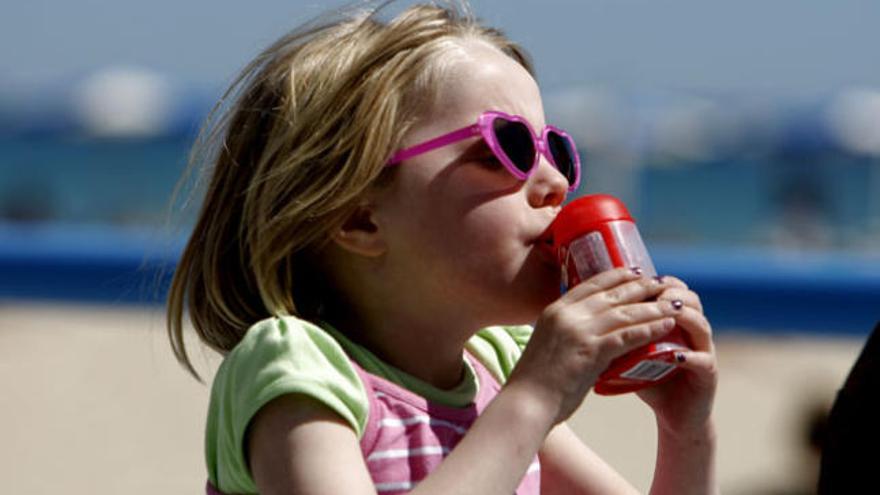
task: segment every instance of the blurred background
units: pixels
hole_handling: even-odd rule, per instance
[[[812,493],[823,417],[872,326],[880,319],[880,64],[876,64],[880,4],[864,0],[824,2],[742,0],[723,4],[692,1],[472,0],[475,13],[525,46],[535,60],[549,120],[574,134],[585,160],[585,179],[577,195],[603,191],[621,197],[632,211],[660,272],[678,275],[700,293],[717,335],[722,380],[716,409],[720,432],[719,473],[725,493]],[[0,410],[0,475],[15,493],[151,493],[194,493],[204,484],[201,438],[208,391],[176,367],[165,339],[160,301],[193,215],[184,195],[171,200],[202,118],[240,67],[280,34],[340,3],[268,0],[258,2],[84,1],[36,0],[6,4],[0,25],[0,390],[8,399]],[[656,443],[652,416],[633,397],[590,397],[572,421],[581,436],[643,490],[649,487]],[[206,349],[198,359],[208,377],[220,360]]]

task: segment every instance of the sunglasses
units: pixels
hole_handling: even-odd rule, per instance
[[[557,127],[546,125],[539,137],[528,122],[521,116],[508,114],[498,111],[486,111],[480,115],[476,123],[399,151],[393,155],[386,165],[394,165],[432,150],[455,143],[476,135],[480,135],[493,153],[504,166],[510,174],[520,180],[526,180],[536,169],[539,163],[540,155],[544,155],[568,181],[568,191],[574,191],[579,185],[581,164],[575,143],[569,134]]]

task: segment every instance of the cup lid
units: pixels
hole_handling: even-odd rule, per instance
[[[552,235],[554,247],[559,247],[588,232],[598,229],[600,225],[611,221],[622,220],[633,222],[633,219],[623,202],[613,196],[606,194],[594,194],[581,197],[565,205],[551,224],[548,232]]]

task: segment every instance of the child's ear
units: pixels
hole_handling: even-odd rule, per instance
[[[375,213],[373,207],[367,203],[357,206],[344,221],[341,227],[331,234],[332,239],[338,246],[347,251],[367,257],[375,257],[385,253],[386,245],[375,217]]]

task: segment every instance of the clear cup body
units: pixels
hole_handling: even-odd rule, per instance
[[[627,267],[639,267],[646,276],[656,276],[656,270],[635,224],[627,220],[616,220],[604,223],[601,229],[586,232],[560,248],[558,255],[562,270],[561,279],[563,292],[598,273],[620,266]]]
[[[561,270],[561,289],[563,293],[596,274],[617,267],[640,267],[644,276],[656,276],[656,270],[634,222],[627,220],[614,220],[602,223],[597,229],[578,235],[568,243],[559,247],[557,254]],[[595,390],[599,394],[612,395],[633,391],[654,385],[671,377],[676,370],[675,352],[689,348],[680,329],[675,328],[668,336],[661,340],[636,349],[612,362],[596,383]]]

